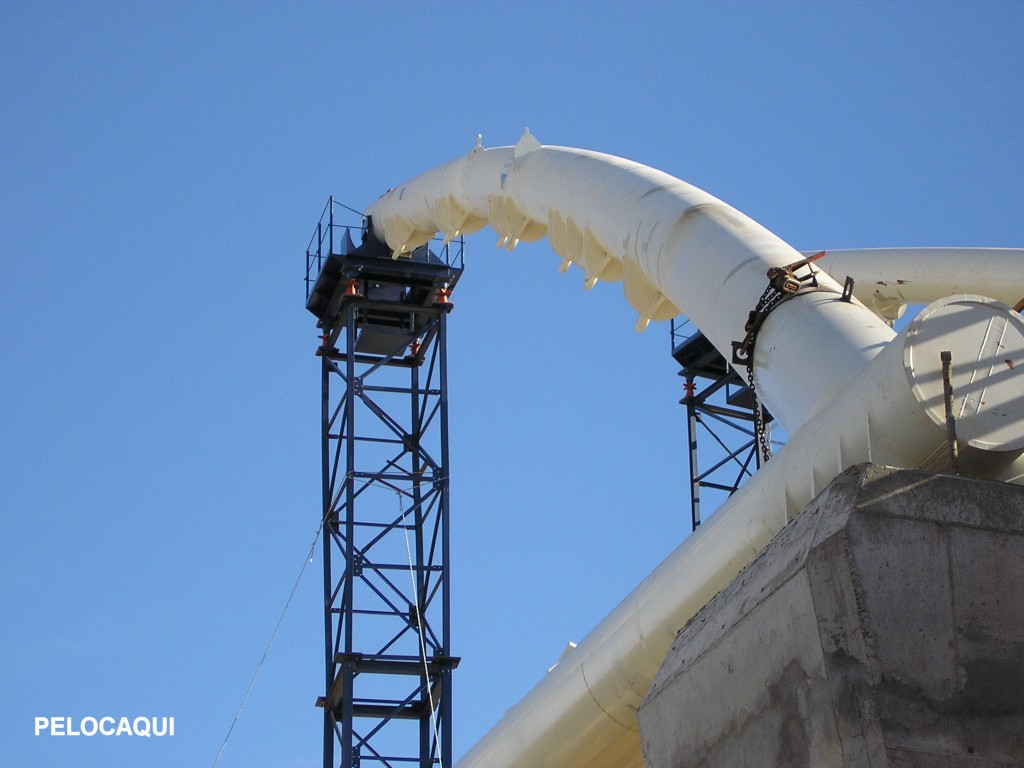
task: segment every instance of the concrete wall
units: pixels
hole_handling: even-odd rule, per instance
[[[841,475],[746,569],[682,629],[638,714],[647,768],[810,766],[940,768],[1024,765],[1024,487],[863,464]]]

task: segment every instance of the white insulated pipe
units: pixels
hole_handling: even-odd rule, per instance
[[[768,284],[766,270],[803,259],[800,253],[753,220],[709,194],[663,172],[631,161],[587,150],[542,146],[526,132],[515,147],[485,149],[479,145],[467,156],[442,165],[391,190],[367,209],[375,234],[396,253],[408,252],[441,231],[449,238],[491,224],[500,236],[499,244],[513,249],[520,240],[535,240],[548,233],[554,250],[566,261],[580,264],[589,282],[622,279],[627,298],[640,315],[639,327],[684,312],[720,351],[731,357],[731,341],[745,338],[744,323]],[[817,298],[786,301],[772,313],[758,335],[754,378],[762,401],[790,434],[824,405],[829,395],[876,354],[895,335],[885,322],[858,302],[836,302],[842,288],[827,274],[819,271]]]
[[[1013,307],[1024,298],[1024,249],[1010,248],[917,247],[829,250],[817,263],[819,267],[840,280],[849,275],[855,279],[854,296],[889,321],[899,319],[908,304],[925,304],[948,295],[963,293],[984,295]]]
[[[676,634],[688,620],[756,556],[772,537],[845,467],[864,461],[908,467],[944,468],[946,430],[939,351],[952,351],[955,405],[962,466],[973,476],[998,477],[1024,448],[1024,319],[1003,304],[978,296],[954,296],[929,305],[897,338],[884,322],[857,301],[840,302],[836,282],[820,272],[819,290],[799,293],[767,316],[754,354],[756,382],[764,400],[792,434],[789,443],[627,597],[460,761],[457,768],[628,768],[642,765],[635,713]],[[766,268],[795,262],[801,256],[758,224],[704,192],[651,168],[597,153],[538,145],[527,133],[515,148],[474,151],[390,191],[368,209],[376,234],[400,255],[442,230],[448,238],[492,223],[506,246],[548,233],[558,254],[584,267],[589,280],[625,277],[627,297],[645,318],[663,319],[666,312],[684,311],[725,355],[742,334],[744,322],[767,283]]]

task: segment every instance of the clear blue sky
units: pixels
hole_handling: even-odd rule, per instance
[[[0,764],[16,766],[203,766],[212,763],[309,547],[319,519],[319,379],[314,319],[304,309],[302,252],[329,193],[358,209],[409,176],[468,151],[479,131],[488,145],[510,144],[527,125],[542,142],[601,150],[647,163],[701,186],[752,216],[800,249],[910,245],[1024,246],[1024,5],[1018,2],[780,3],[470,3],[5,3],[0,8],[0,589]],[[688,531],[681,393],[664,326],[637,335],[619,285],[582,292],[579,272],[562,275],[545,243],[499,253],[490,232],[472,237],[451,320],[454,616],[456,754],[461,754],[541,677],[569,640],[580,640]],[[220,763],[224,768],[320,765],[321,587],[318,557],[303,579],[270,657]],[[164,739],[33,737],[35,715],[174,715],[177,735]]]

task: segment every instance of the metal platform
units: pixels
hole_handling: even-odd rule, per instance
[[[425,245],[402,257],[393,258],[387,248],[374,238],[369,223],[362,231],[362,242],[357,247],[353,242],[350,228],[346,227],[326,243],[318,243],[318,254],[314,255],[307,251],[307,308],[318,320],[318,326],[328,332],[324,347],[332,350],[341,331],[339,321],[345,302],[356,301],[362,305],[357,318],[356,352],[374,355],[391,355],[394,349],[412,344],[429,323],[430,307],[446,303],[462,272],[460,242],[457,263],[452,263],[450,246],[444,244],[441,257]],[[319,273],[311,280],[309,273],[310,263],[319,266]],[[337,228],[332,221],[329,226],[332,232]],[[327,254],[321,253],[327,244]]]
[[[685,379],[685,395],[679,402],[687,408],[688,466],[690,486],[691,526],[694,530],[702,522],[702,501],[711,501],[716,506],[733,494],[761,463],[754,430],[754,397],[748,385],[704,335],[697,330],[685,336],[673,320],[671,328],[672,355],[682,368],[679,375]],[[762,416],[770,437],[771,414],[762,408]],[[699,388],[697,381],[709,382]]]

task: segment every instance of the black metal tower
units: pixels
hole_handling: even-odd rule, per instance
[[[459,660],[451,655],[450,634],[448,410],[447,388],[446,319],[452,305],[448,299],[462,271],[462,242],[442,245],[435,254],[427,245],[397,259],[374,237],[367,221],[359,247],[353,243],[349,228],[335,225],[332,197],[307,250],[307,308],[317,317],[320,330],[322,451],[324,600],[325,612],[325,692],[316,703],[324,708],[323,768],[414,765],[420,768],[451,765],[451,675]]]
[[[702,489],[711,493],[706,494],[716,507],[736,490],[761,465],[759,442],[755,433],[755,401],[748,386],[704,335],[691,326],[692,333],[686,335],[684,326],[673,321],[671,326],[672,354],[682,369],[678,374],[685,379],[685,393],[679,404],[686,406],[691,513],[691,525],[694,530],[702,521],[701,511]],[[770,444],[772,416],[762,406],[762,418],[766,433],[766,439]],[[710,382],[698,391],[698,379]]]

